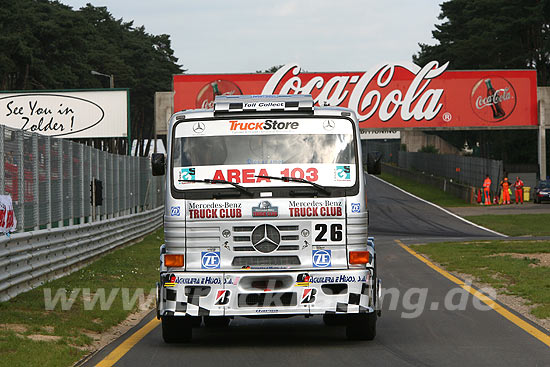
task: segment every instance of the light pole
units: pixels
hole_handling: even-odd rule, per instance
[[[92,70],[91,73],[93,75],[97,75],[107,77],[110,79],[110,88],[114,88],[114,75],[112,74],[110,75],[102,73]]]

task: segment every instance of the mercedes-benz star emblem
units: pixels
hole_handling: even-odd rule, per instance
[[[330,130],[334,129],[335,125],[334,121],[330,120],[326,120],[323,124],[324,129],[326,130]]]
[[[194,124],[193,129],[194,132],[199,134],[204,132],[205,128],[205,127],[204,123],[200,122],[198,122]]]
[[[279,246],[281,239],[280,232],[275,226],[267,224],[257,226],[252,233],[252,244],[254,248],[258,251],[263,253],[267,253],[275,251]]]

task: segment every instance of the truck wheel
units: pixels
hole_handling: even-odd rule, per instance
[[[229,317],[223,316],[205,316],[204,318],[204,322],[206,327],[215,328],[219,328],[228,327],[231,321]]]
[[[373,340],[376,335],[376,327],[377,315],[375,310],[374,312],[366,314],[354,314],[348,315],[348,323],[346,327],[346,335],[349,340]]]
[[[189,316],[182,316],[178,317],[172,316],[163,316],[162,319],[162,332],[163,340],[167,343],[178,343],[187,342],[191,341],[192,337],[192,321]]]

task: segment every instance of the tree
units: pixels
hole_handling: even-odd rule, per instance
[[[282,67],[285,65],[283,64],[279,65],[276,65],[272,66],[269,68],[263,71],[259,70],[256,71],[256,73],[274,73]]]
[[[106,79],[91,75],[91,70],[115,75],[116,88],[129,88],[130,94],[132,130],[131,134],[141,142],[152,138],[154,125],[154,93],[171,89],[172,75],[184,72],[175,58],[168,35],[151,35],[142,27],[134,27],[133,23],[114,18],[105,7],[95,7],[89,4],[77,11],[56,1],[42,0],[23,0],[11,1],[3,0],[0,9],[0,52],[0,88],[5,90],[56,89],[83,89],[108,87]],[[148,154],[141,143],[139,154]]]
[[[441,4],[441,12],[438,19],[442,21],[431,34],[439,43],[435,45],[419,44],[420,52],[413,56],[413,61],[421,66],[432,60],[443,62],[450,61],[450,68],[455,70],[472,69],[513,69],[536,68],[539,85],[548,85],[550,81],[550,0],[450,0]]]
[[[435,45],[419,44],[421,50],[412,58],[415,63],[423,65],[430,61],[450,62],[450,69],[459,70],[492,69],[515,69],[536,68],[538,85],[550,85],[550,0],[450,0],[441,4],[441,12],[438,18],[441,22],[431,34],[439,42]],[[467,142],[470,147],[480,147],[476,150],[482,157],[505,160],[510,163],[537,163],[536,145],[537,131],[529,130],[506,130],[504,131],[490,131],[433,132],[460,148]]]

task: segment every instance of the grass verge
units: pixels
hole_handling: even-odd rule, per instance
[[[455,207],[474,206],[468,203],[463,200],[432,186],[423,185],[409,180],[386,173],[382,173],[379,177],[388,182],[403,189],[412,194],[443,207]]]
[[[517,215],[492,215],[466,216],[465,219],[504,234],[511,236],[550,236],[550,214],[521,214]]]
[[[53,281],[0,304],[0,366],[69,366],[88,353],[95,336],[120,323],[130,314],[137,310],[140,295],[148,296],[158,279],[158,261],[159,247],[163,240],[163,230],[159,229],[134,245],[114,251],[75,273]],[[66,310],[62,309],[63,297],[67,302],[74,298],[74,303]],[[57,295],[59,302],[53,307],[53,302],[48,302],[48,291],[53,301]]]
[[[518,296],[528,300],[533,307],[530,313],[541,319],[550,318],[550,266],[544,261],[550,261],[550,241],[478,241],[480,242],[448,243],[435,243],[411,246],[414,250],[427,256],[431,259],[444,266],[447,270],[470,274],[481,282],[489,284],[503,293]]]

